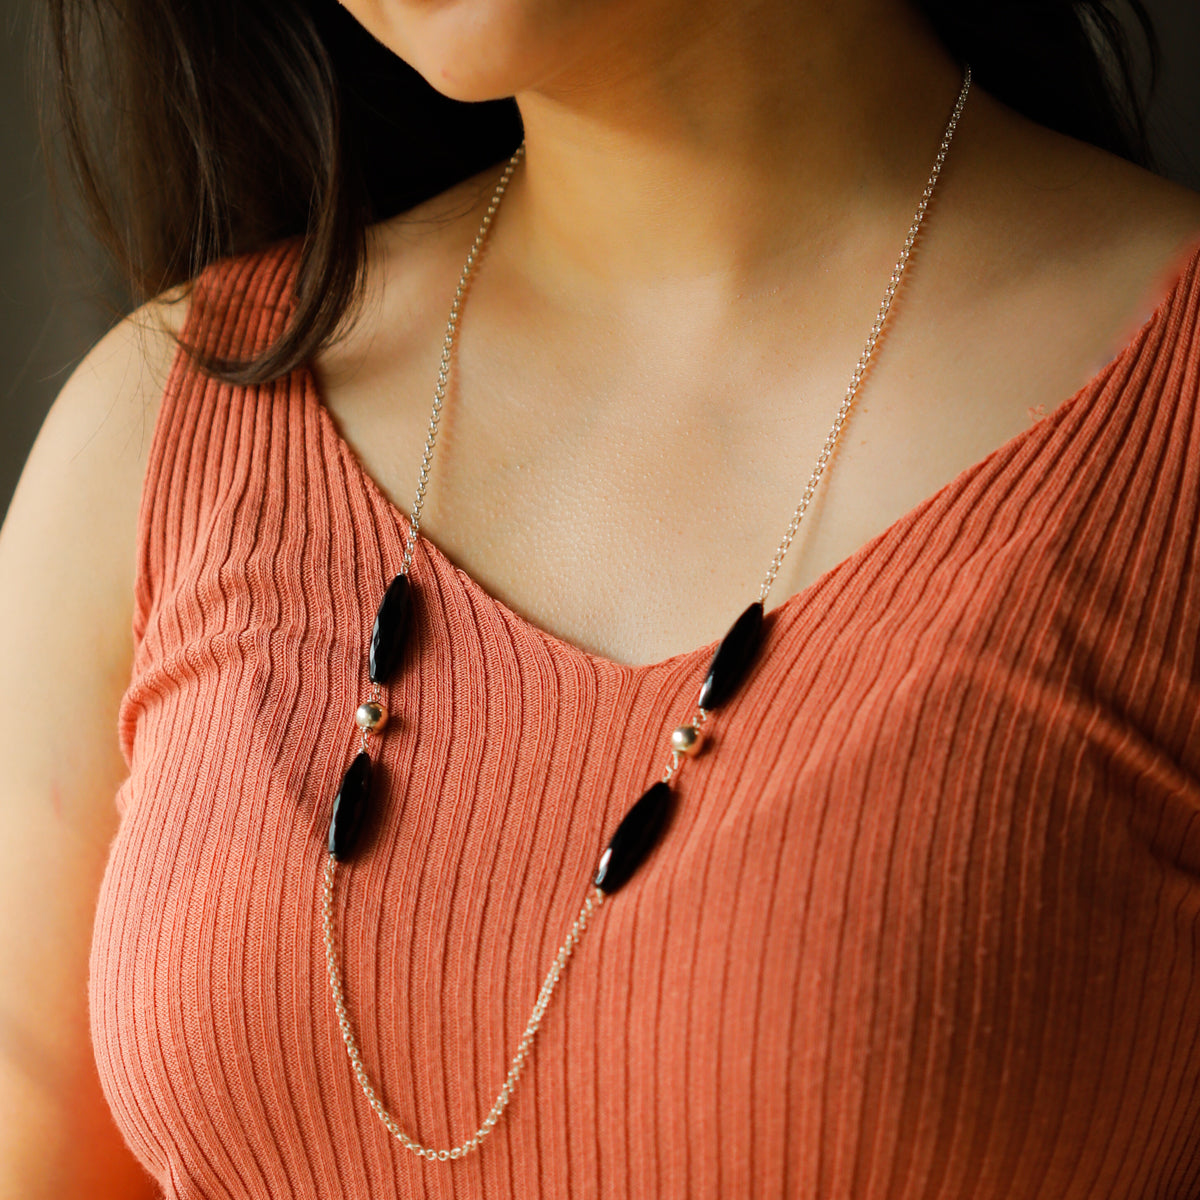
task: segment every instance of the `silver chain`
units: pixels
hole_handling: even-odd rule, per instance
[[[864,348],[852,375],[845,394],[807,484],[786,531],[760,587],[759,598],[764,602],[809,506],[854,402],[881,333],[933,195],[965,104],[971,83],[971,70],[967,66],[960,92],[944,133],[934,164]]]
[[[453,1161],[477,1148],[497,1124],[512,1096],[547,1008],[568,961],[605,894],[593,886],[547,974],[500,1091],[474,1135],[450,1149],[433,1149],[406,1135],[380,1099],[366,1071],[348,1015],[337,950],[334,910],[334,888],[337,860],[330,854],[326,859],[323,888],[323,933],[330,990],[339,1026],[354,1075],[375,1115],[405,1149],[428,1160]],[[971,86],[971,70],[967,66],[958,98],[946,127],[935,162],[867,340],[812,473],[760,588],[759,598],[764,602],[812,499],[858,393],[928,209]],[[497,184],[460,275],[446,327],[434,399],[410,521],[411,535],[404,552],[402,572],[409,571],[451,366],[459,320],[469,285],[501,200],[524,153],[523,143],[511,158]],[[681,756],[674,751],[662,778],[668,782],[680,766]],[[710,714],[698,708],[692,724],[701,729]],[[372,698],[379,699],[380,687],[375,684]],[[366,749],[366,730],[362,731],[362,746]]]
[[[433,404],[423,451],[416,495],[410,517],[411,535],[406,545],[401,570],[406,574],[411,566],[413,545],[417,535],[442,408],[445,399],[460,315],[477,261],[483,249],[500,202],[525,151],[523,142],[513,154],[497,184],[461,272],[448,319],[444,337]]]
[[[323,933],[330,987],[339,1025],[353,1071],[368,1102],[381,1122],[405,1149],[423,1158],[440,1161],[455,1160],[475,1149],[494,1128],[508,1104],[525,1065],[534,1039],[556,986],[569,959],[593,914],[603,901],[605,895],[597,888],[591,889],[567,937],[558,951],[544,981],[497,1098],[474,1134],[453,1148],[439,1150],[423,1145],[405,1134],[383,1104],[369,1079],[349,1021],[335,943],[333,900],[336,859],[327,855],[323,891]]]

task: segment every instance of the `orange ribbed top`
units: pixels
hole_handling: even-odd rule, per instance
[[[118,727],[130,774],[117,795],[121,818],[98,903],[89,983],[95,1051],[107,1096],[127,1140],[170,1197],[210,1200],[665,1197],[1196,1199],[1200,1186],[1200,251],[1124,351],[1073,398],[962,474],[768,616],[765,647],[740,694],[714,718],[714,748],[680,774],[675,821],[635,880],[602,908],[566,972],[510,1109],[480,1151],[456,1163],[424,1163],[391,1142],[354,1082],[328,996],[319,909],[330,801],[357,746],[352,712],[368,691],[365,650],[381,592],[400,565],[409,523],[364,472],[304,370],[259,388],[216,384],[177,358],[154,431],[139,522],[134,664]],[[601,849],[628,805],[661,771],[669,730],[690,711],[714,646],[632,668],[583,651],[522,620],[422,539],[413,556],[420,634],[388,697],[394,720],[379,745],[381,811],[371,848],[338,876],[346,994],[369,1074],[408,1132],[441,1147],[468,1136],[493,1100],[552,957],[584,898]],[[298,248],[290,243],[211,267],[199,282],[192,313],[215,313],[225,350],[261,347],[286,321]]]

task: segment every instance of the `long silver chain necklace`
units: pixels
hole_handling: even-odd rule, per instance
[[[524,151],[523,145],[513,154],[493,194],[461,273],[447,323],[433,405],[402,565],[384,593],[373,628],[369,654],[370,698],[358,707],[355,717],[362,745],[345,774],[332,809],[322,891],[323,933],[331,997],[351,1066],[372,1111],[405,1149],[428,1160],[453,1161],[478,1148],[500,1119],[509,1102],[532,1049],[533,1042],[564,969],[600,904],[631,878],[665,829],[672,805],[671,781],[684,761],[697,753],[710,714],[733,696],[752,664],[761,641],[765,600],[812,499],[846,421],[888,315],[937,184],[971,85],[971,72],[968,65],[931,172],[862,353],[807,484],[760,587],[759,598],[742,613],[718,646],[698,695],[693,717],[672,732],[670,757],[662,776],[628,810],[601,856],[592,885],[577,916],[548,971],[496,1099],[474,1134],[452,1148],[434,1149],[409,1138],[383,1104],[368,1075],[349,1018],[336,945],[334,898],[337,863],[351,857],[368,808],[372,765],[367,745],[370,734],[380,735],[389,715],[382,699],[383,687],[401,663],[412,612],[409,572],[464,299],[499,205]]]

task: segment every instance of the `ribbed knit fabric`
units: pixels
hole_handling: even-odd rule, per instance
[[[601,910],[566,973],[511,1107],[481,1151],[453,1164],[423,1163],[399,1148],[370,1111],[351,1074],[328,995],[318,906],[330,803],[357,745],[352,712],[369,691],[365,653],[380,592],[400,565],[408,525],[344,443],[308,369],[261,388],[217,385],[177,358],[153,435],[139,527],[134,666],[118,727],[129,770],[95,924],[90,987],[94,1044],[105,1091],[128,1142],[171,1197],[234,1199],[720,1197],[1196,1200],[1200,1185],[1200,250],[1147,324],[1090,384],[770,613],[764,650],[740,695],[714,717],[711,748],[680,774],[675,821],[639,875]],[[409,1133],[443,1147],[467,1137],[491,1104],[553,955],[583,900],[600,851],[628,805],[661,771],[669,731],[690,711],[714,646],[633,668],[579,650],[514,614],[423,539],[413,558],[419,637],[393,687],[370,848],[338,877],[347,998],[370,1076]],[[235,354],[263,345],[286,320],[297,253],[292,242],[209,269],[195,298]]]

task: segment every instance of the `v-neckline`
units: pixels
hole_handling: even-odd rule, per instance
[[[1019,459],[1018,450],[1035,438],[1047,438],[1105,386],[1111,377],[1139,356],[1148,337],[1171,310],[1185,282],[1200,266],[1200,244],[1193,244],[1183,257],[1183,265],[1148,318],[1107,363],[1049,414],[1026,427],[968,466],[832,566],[767,612],[767,637],[778,628],[785,629],[820,594],[845,575],[855,573],[863,563],[902,537],[912,525],[951,494],[962,494],[968,484],[1002,456]],[[496,610],[505,623],[542,642],[553,653],[587,663],[593,670],[639,677],[686,668],[709,661],[721,639],[648,663],[628,665],[578,646],[526,618],[492,594],[422,531],[417,538],[419,547],[444,570],[453,575],[476,603]],[[385,513],[407,544],[411,539],[411,521],[365,467],[357,452],[342,434],[324,399],[311,361],[298,368],[306,404],[315,407],[323,437],[341,459],[346,470],[376,506]],[[379,580],[380,596],[389,580]],[[730,626],[739,613],[731,613]]]

